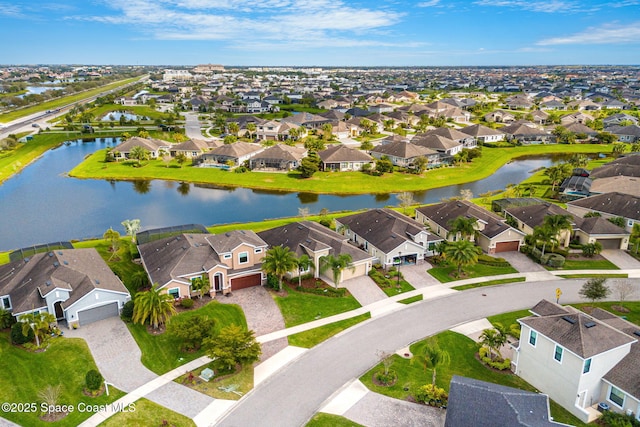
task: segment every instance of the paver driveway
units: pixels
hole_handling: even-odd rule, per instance
[[[387,296],[369,276],[360,276],[342,282],[339,287],[343,287],[347,289],[356,300],[363,306],[365,306],[374,302],[386,299]]]
[[[441,283],[426,271],[432,267],[430,263],[425,262],[416,264],[403,266],[400,267],[400,271],[404,278],[408,282],[416,289],[420,289],[435,285],[439,285]]]
[[[621,269],[640,269],[640,261],[639,261],[625,252],[621,250],[603,250],[601,253],[602,256],[614,264]]]

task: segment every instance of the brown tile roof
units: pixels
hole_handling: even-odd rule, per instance
[[[243,244],[245,244],[256,247],[266,247],[267,243],[263,240],[254,232],[250,230],[233,230],[222,234],[216,234],[206,235],[205,239],[209,242],[215,251],[219,254],[231,252],[234,249]]]
[[[640,178],[636,177],[622,176],[611,176],[613,177],[599,178],[593,181],[590,190],[593,193],[607,193],[615,191],[621,193],[631,195],[636,197],[640,197]]]
[[[614,192],[592,196],[574,201],[568,202],[568,205],[572,205],[596,211],[632,219],[636,220],[640,220],[640,197]]]
[[[395,141],[388,144],[382,144],[375,147],[370,151],[384,155],[407,159],[410,159],[421,156],[429,156],[437,154],[435,150],[413,144],[407,141]]]
[[[579,225],[582,221],[582,219],[566,210],[552,203],[542,203],[525,206],[517,206],[506,208],[505,212],[532,228],[542,225],[545,217],[553,215],[567,215],[571,217],[570,221],[575,225]]]
[[[494,129],[478,124],[470,126],[468,126],[461,129],[460,128],[460,132],[464,133],[473,137],[492,136],[504,135],[504,133]]]
[[[290,146],[282,144],[278,144],[268,148],[259,154],[253,157],[253,160],[256,161],[262,159],[268,159],[273,160],[275,159],[288,161],[292,162],[295,161],[299,161],[307,154],[307,150],[304,147]]]
[[[264,148],[260,144],[250,143],[240,141],[230,144],[225,144],[212,150],[211,150],[210,154],[218,156],[224,156],[234,158],[238,158],[256,152],[260,151]]]
[[[341,144],[336,144],[318,153],[319,156],[324,163],[353,162],[367,162],[372,160],[371,156],[359,150],[345,146]]]
[[[419,134],[412,137],[411,143],[419,146],[431,149],[438,151],[444,151],[459,147],[461,143],[446,137],[434,134]]]

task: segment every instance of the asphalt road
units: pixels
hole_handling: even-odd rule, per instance
[[[530,308],[543,298],[553,301],[555,297],[555,289],[559,287],[563,291],[560,303],[581,302],[578,292],[584,280],[554,280],[545,282],[524,282],[494,287],[478,288],[412,304],[406,308],[360,324],[315,347],[256,387],[216,425],[223,426],[300,426],[305,424],[329,397],[351,380],[360,376],[378,362],[377,351],[393,352],[411,343],[463,323],[479,319],[495,314]],[[621,279],[635,284],[636,288],[640,288],[640,279]],[[609,286],[613,285],[616,279],[609,279]]]

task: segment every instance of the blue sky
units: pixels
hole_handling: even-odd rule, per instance
[[[216,63],[227,65],[425,66],[587,64],[640,64],[640,0],[425,0],[419,1],[383,0],[352,1],[346,0],[66,0],[0,0],[0,64],[51,63],[185,65]]]

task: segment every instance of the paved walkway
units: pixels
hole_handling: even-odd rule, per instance
[[[600,253],[603,257],[611,262],[621,269],[640,269],[640,261],[623,251],[619,250],[604,250]]]
[[[358,302],[363,306],[365,306],[375,302],[387,299],[387,296],[373,280],[368,276],[362,276],[343,281],[339,286],[347,289]]]

